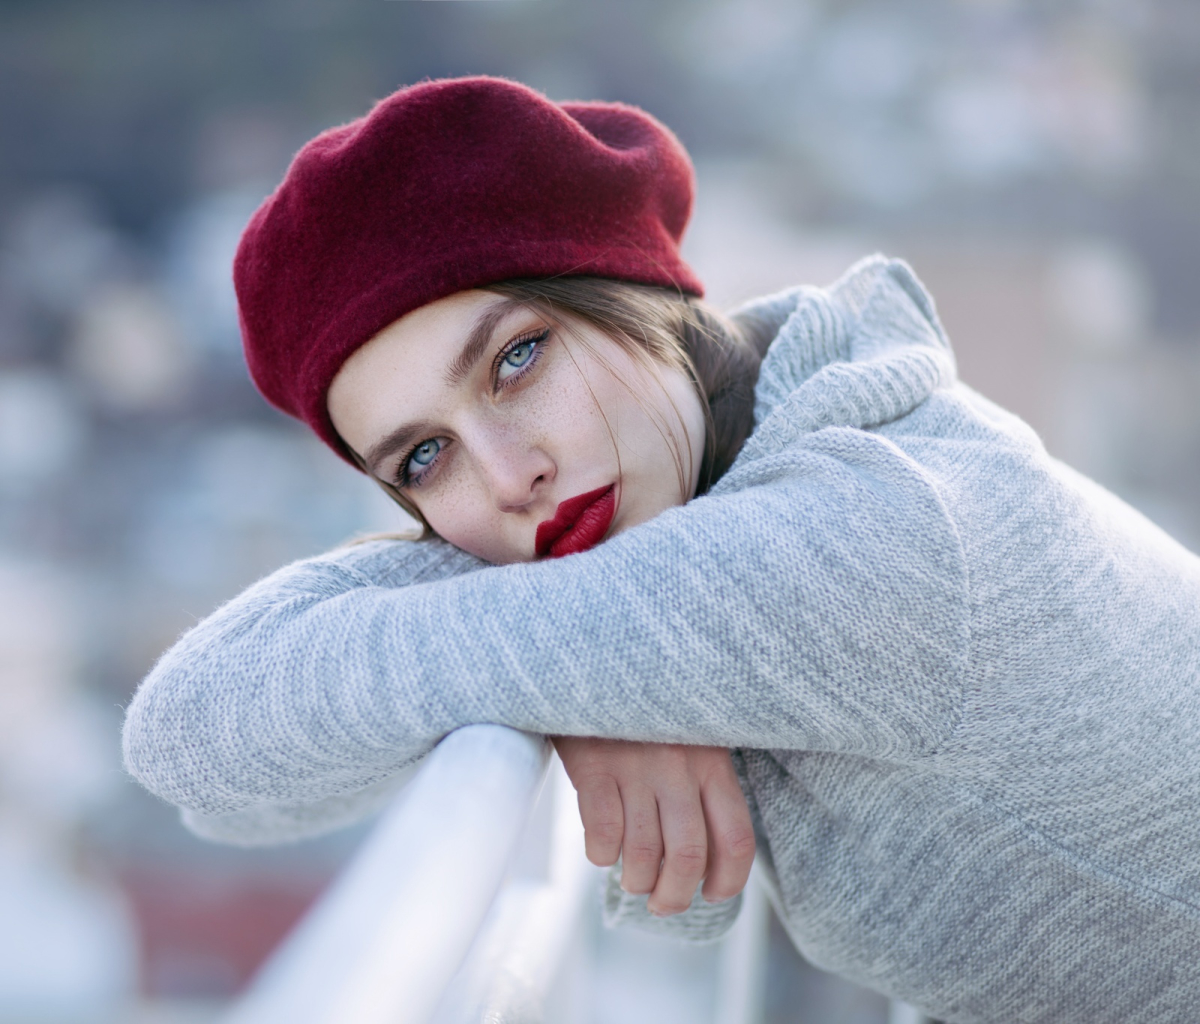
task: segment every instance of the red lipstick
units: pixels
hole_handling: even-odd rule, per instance
[[[554,518],[540,523],[536,531],[535,548],[537,556],[559,557],[588,550],[600,542],[608,531],[616,511],[615,485],[609,485],[565,500],[558,505]]]

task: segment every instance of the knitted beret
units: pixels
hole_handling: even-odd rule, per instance
[[[392,93],[362,118],[320,134],[298,152],[279,187],[259,207],[242,235],[233,267],[246,359],[254,382],[271,404],[304,421],[341,456],[352,462],[326,411],[327,388],[347,357],[379,331],[408,312],[455,292],[512,278],[591,275],[661,286],[701,296],[703,287],[679,255],[678,245],[690,214],[695,178],[683,146],[667,128],[639,108],[617,103],[555,103],[522,84],[496,78],[472,77],[426,82]]]

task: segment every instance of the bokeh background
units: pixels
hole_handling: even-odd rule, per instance
[[[720,305],[801,281],[827,284],[857,257],[878,248],[908,258],[935,294],[967,382],[1029,419],[1054,453],[1113,489],[1195,550],[1200,538],[1200,6],[1193,0],[500,0],[430,3],[407,0],[5,0],[0,5],[0,1021],[209,1021],[351,852],[362,830],[276,851],[236,851],[200,843],[120,772],[117,739],[122,706],[154,658],[183,629],[265,571],[369,529],[395,529],[401,521],[386,499],[255,396],[242,364],[228,264],[241,227],[301,143],[320,129],[356,116],[397,86],[430,77],[486,72],[519,78],[557,99],[602,98],[639,103],[676,130],[697,161],[700,195],[686,251]],[[612,972],[588,1011],[599,1022],[704,1020],[704,955],[597,937]],[[775,933],[768,972],[769,1022],[882,1022],[883,1001],[807,969]]]

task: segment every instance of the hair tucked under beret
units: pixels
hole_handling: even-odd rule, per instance
[[[666,127],[639,108],[613,103],[555,103],[522,84],[486,76],[426,82],[400,90],[377,104],[365,117],[320,134],[299,151],[281,184],[252,216],[238,248],[233,269],[246,357],[254,382],[270,403],[306,422],[343,457],[348,457],[325,409],[328,386],[348,356],[387,325],[422,305],[456,292],[511,278],[593,275],[666,287],[701,296],[703,288],[677,249],[690,214],[694,185],[693,170],[684,148]]]

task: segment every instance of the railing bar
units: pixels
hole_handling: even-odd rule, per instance
[[[446,738],[382,819],[352,863],[296,931],[226,1021],[235,1024],[425,1024],[471,944],[499,888],[541,783],[549,747],[543,739],[499,726],[465,727]]]
[[[908,1004],[898,1000],[891,1000],[889,1003],[888,1024],[936,1024],[934,1020],[924,1014],[918,1009]]]
[[[743,901],[737,920],[723,941],[718,965],[716,1006],[713,1020],[715,1024],[758,1024],[762,1021],[770,913],[768,900],[756,863],[743,894]]]
[[[510,938],[503,956],[492,967],[493,973],[479,1019],[485,1024],[540,1024],[544,1018],[546,1000],[583,913],[585,901],[594,890],[595,873],[585,858],[584,836],[573,789],[557,757],[551,765],[553,816],[548,883],[528,892],[526,909],[520,920],[519,931]]]

